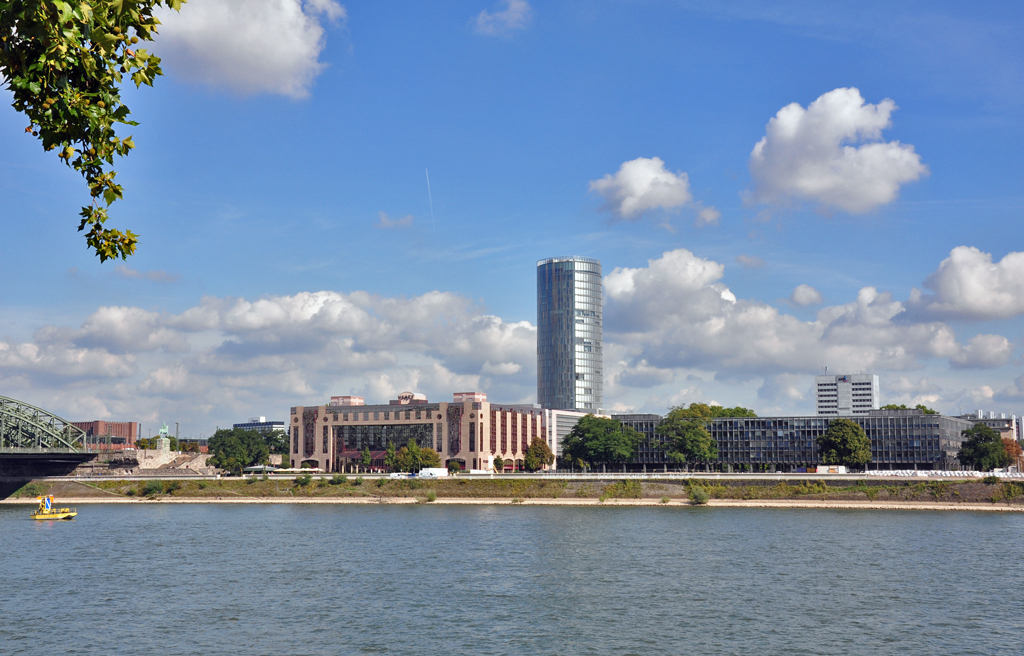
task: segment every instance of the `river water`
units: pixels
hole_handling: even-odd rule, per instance
[[[83,505],[73,522],[33,522],[28,507],[0,506],[0,559],[3,575],[0,602],[0,654],[739,654],[1018,654],[1024,631],[1022,598],[1024,515],[980,512],[493,506],[155,505]]]

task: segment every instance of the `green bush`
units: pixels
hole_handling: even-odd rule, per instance
[[[798,485],[794,486],[796,494],[800,495],[819,494],[824,494],[828,492],[828,485],[822,480],[817,480],[815,481],[801,481]]]
[[[296,476],[294,481],[296,486],[307,486],[313,483],[313,476],[308,474]]]
[[[382,477],[381,477],[376,480],[376,485],[379,489],[380,488],[384,487],[387,483],[386,479]]]
[[[659,503],[666,504],[670,502],[670,497],[666,496],[662,496]]]
[[[1017,497],[1024,496],[1024,482],[1013,481],[1011,482],[1005,482],[1001,484],[1002,492],[1002,497],[1008,502]]]
[[[48,488],[41,484],[33,482],[29,482],[18,490],[15,496],[20,498],[41,496],[45,494]]]
[[[707,504],[710,498],[710,494],[704,489],[698,486],[692,486],[689,491],[689,498],[694,505],[703,505]]]
[[[330,485],[336,485],[334,486],[340,485],[347,484],[348,480],[346,476],[340,474],[336,474],[329,481]]]
[[[640,482],[636,480],[625,480],[612,483],[605,487],[601,496],[605,498],[640,498],[642,493],[642,487]]]
[[[129,488],[125,493],[126,496],[135,496],[136,492],[137,491],[133,488]]]
[[[205,481],[200,481],[198,484],[199,489],[206,489],[208,485],[209,484]]]
[[[935,499],[941,499],[949,490],[953,483],[946,481],[940,481],[938,482],[929,482],[928,485],[930,492]]]
[[[354,480],[353,485],[358,486],[362,485],[364,483],[364,479],[361,475]]]
[[[151,496],[161,494],[164,490],[163,482],[158,480],[147,480],[142,488],[142,494],[146,496]]]
[[[170,481],[163,481],[163,491],[166,493],[172,493],[176,490],[181,489],[181,482],[176,480]]]
[[[249,485],[256,483],[257,479],[251,477],[247,479],[246,480],[246,484]]]
[[[1000,478],[994,475],[983,477],[982,481],[984,484],[991,485],[1000,483]]]
[[[429,490],[426,495],[426,499],[427,503],[436,501],[437,496],[434,490]]]

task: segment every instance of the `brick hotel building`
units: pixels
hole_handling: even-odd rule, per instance
[[[505,471],[521,469],[525,452],[533,438],[540,437],[555,451],[558,437],[555,432],[546,430],[545,411],[534,404],[498,404],[488,402],[486,394],[475,392],[454,393],[452,402],[429,402],[423,395],[406,392],[387,404],[369,405],[360,397],[333,397],[329,403],[319,406],[298,406],[291,408],[290,429],[291,452],[290,463],[292,467],[318,467],[327,472],[353,471],[352,467],[360,463],[362,449],[369,448],[375,467],[382,467],[388,443],[392,442],[397,450],[413,441],[422,448],[431,448],[439,453],[443,464],[455,460],[465,469],[493,471],[494,455],[508,461]]]

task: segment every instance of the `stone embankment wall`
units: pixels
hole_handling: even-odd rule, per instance
[[[99,455],[95,460],[78,467],[72,475],[88,476],[179,475],[212,475],[217,473],[216,469],[207,463],[212,454],[198,454],[146,449],[138,449]]]

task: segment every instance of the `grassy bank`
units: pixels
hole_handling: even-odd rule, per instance
[[[441,479],[437,480],[381,479],[365,480],[355,477],[337,476],[327,480],[286,479],[132,481],[116,480],[97,482],[33,481],[14,491],[8,498],[30,498],[47,493],[63,498],[182,499],[324,499],[350,497],[381,498],[412,498],[427,503],[440,499],[593,499],[601,501],[620,499],[655,499],[664,502],[701,499],[746,501],[769,500],[869,501],[908,503],[921,502],[955,504],[978,503],[1024,505],[1024,483],[969,480],[913,482],[905,481],[864,480],[855,482],[818,480],[795,483],[768,481],[719,481],[708,479],[690,479],[678,482],[626,481],[502,480]]]

